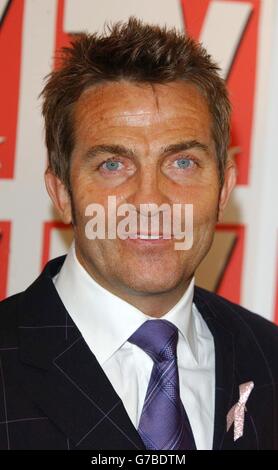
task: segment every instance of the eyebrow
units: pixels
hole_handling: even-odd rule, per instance
[[[131,158],[135,158],[136,154],[133,150],[122,145],[108,144],[100,144],[89,148],[85,155],[85,159],[92,159],[99,155],[108,153],[115,156],[122,156]],[[196,140],[187,140],[185,141],[181,141],[174,144],[169,145],[160,149],[160,153],[165,156],[166,155],[173,154],[179,152],[186,151],[195,148],[199,149],[203,151],[207,154],[209,154],[209,146]]]
[[[136,156],[133,150],[121,145],[107,144],[100,144],[102,145],[98,145],[90,147],[88,151],[87,151],[85,155],[85,159],[91,159],[99,155],[108,153],[117,156],[123,156],[133,158],[137,157]]]
[[[195,148],[199,149],[203,151],[208,154],[210,153],[209,148],[209,146],[196,140],[190,140],[186,141],[182,141],[174,144],[172,144],[163,148],[163,154],[170,154],[189,150]]]

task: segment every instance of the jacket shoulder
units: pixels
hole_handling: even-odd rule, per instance
[[[5,299],[0,302],[0,348],[3,349],[15,346],[17,342],[18,310],[18,305],[21,294],[18,293],[9,297]]]
[[[0,302],[0,327],[3,328],[7,327],[12,326],[15,318],[18,307],[19,300],[22,293],[18,293],[16,294],[11,296],[1,301]]]
[[[263,353],[270,357],[276,362],[277,370],[278,372],[278,325],[267,319],[261,314],[250,311],[242,306],[230,301],[219,295],[208,291],[197,286],[196,291],[196,295],[205,303],[220,317],[225,317],[225,324],[236,324],[238,333],[237,342],[243,341],[247,342],[247,338],[252,339],[252,342],[257,344],[257,347],[263,351]]]
[[[215,293],[209,291],[200,287],[196,287],[197,295],[201,297],[203,300],[208,302],[212,304],[220,310],[223,310],[225,315],[230,314],[232,315],[235,314],[239,320],[247,323],[251,327],[257,330],[267,330],[275,336],[278,342],[278,325],[269,320],[264,317],[263,313],[259,314],[249,310],[240,305],[233,302]]]

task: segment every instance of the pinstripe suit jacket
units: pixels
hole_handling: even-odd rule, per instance
[[[0,449],[121,449],[144,449],[144,444],[128,416],[123,404],[61,302],[51,278],[60,270],[65,258],[61,257],[49,262],[39,277],[28,289],[5,300],[0,303]],[[213,449],[278,449],[278,327],[259,316],[216,295],[195,286],[194,302],[214,336],[216,365],[215,415]],[[254,387],[246,406],[243,436],[234,442],[234,429],[226,430],[226,417],[229,410],[239,399],[239,385],[249,381],[254,381]]]

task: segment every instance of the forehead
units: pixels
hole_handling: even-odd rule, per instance
[[[202,133],[204,138],[210,139],[211,118],[206,99],[193,84],[185,82],[173,82],[166,84],[155,84],[135,83],[124,81],[119,81],[93,86],[84,91],[76,103],[74,110],[74,128],[76,137],[83,138],[89,134],[96,137],[102,134],[107,135],[109,131],[116,132],[124,128],[133,131],[158,133],[173,130],[186,130],[191,133],[193,138],[197,134]]]

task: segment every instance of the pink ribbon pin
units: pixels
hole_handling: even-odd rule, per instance
[[[250,381],[240,385],[239,388],[239,392],[240,396],[238,401],[230,410],[227,415],[227,433],[234,422],[234,442],[243,435],[244,423],[244,416],[246,409],[246,403],[249,397],[254,386],[254,382]]]

